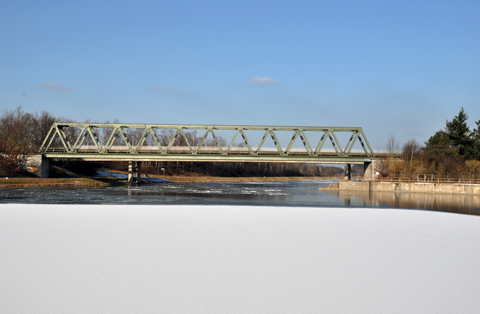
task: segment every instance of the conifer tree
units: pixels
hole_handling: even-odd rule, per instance
[[[446,124],[446,132],[448,135],[451,144],[459,149],[459,155],[463,157],[468,158],[473,157],[473,143],[470,137],[471,132],[467,124],[468,116],[465,112],[463,106],[459,113],[451,122],[447,121]]]
[[[474,147],[473,133],[470,130],[467,124],[468,116],[465,112],[463,106],[459,113],[450,121],[447,120],[445,129],[437,132],[432,136],[429,139],[425,144],[427,149],[442,149],[453,148],[458,149],[458,155],[463,158],[475,158],[476,153]]]
[[[473,158],[478,159],[480,159],[480,121],[479,119],[476,123],[476,127],[477,126],[473,131],[471,135],[472,140],[473,144]]]

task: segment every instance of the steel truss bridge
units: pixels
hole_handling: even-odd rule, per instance
[[[266,126],[192,125],[100,123],[80,123],[61,122],[53,124],[39,150],[43,158],[69,158],[96,161],[169,161],[227,162],[281,162],[310,163],[339,163],[358,164],[371,162],[375,155],[361,127],[323,127],[301,126]],[[246,134],[253,131],[263,136],[255,148],[250,140]],[[291,134],[283,144],[279,140],[278,133],[286,131]],[[235,135],[226,141],[217,134],[227,131]],[[192,130],[203,132],[203,137],[191,137]],[[263,147],[269,137],[273,140],[274,147]],[[169,130],[171,137],[167,139],[159,134],[165,134],[165,130]],[[350,138],[346,143],[340,143],[339,138]],[[362,150],[352,148],[358,141]],[[303,148],[293,148],[298,140]],[[207,137],[211,141],[207,147]],[[311,141],[314,137],[320,140]],[[136,131],[136,139],[132,131]]]

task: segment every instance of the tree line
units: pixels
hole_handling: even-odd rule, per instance
[[[8,111],[4,111],[0,119],[0,176],[8,175],[23,174],[26,160],[25,156],[36,152],[39,148],[47,134],[52,124],[57,121],[65,121],[66,119],[60,117],[56,117],[45,111],[38,113],[29,113],[25,112],[19,107],[14,110]]]
[[[24,167],[28,155],[37,153],[54,122],[72,122],[72,120],[62,117],[57,117],[45,111],[32,113],[25,112],[22,107],[9,111],[4,111],[0,118],[0,176],[11,176],[25,174]],[[343,170],[337,167],[303,164],[275,163],[246,163],[238,162],[228,163],[218,162],[214,163],[186,162],[152,162],[143,162],[142,172],[148,173],[173,175],[178,174],[189,174],[221,176],[340,176]],[[107,162],[89,163],[64,160],[57,162],[58,165],[86,175],[91,175],[95,173],[95,168],[100,167],[123,171],[128,168],[126,162]],[[174,130],[170,129],[155,130],[157,139],[162,146],[168,145],[174,134]],[[145,130],[141,129],[130,128],[126,130],[128,140],[136,146]],[[110,137],[113,130],[112,128],[100,128],[95,130],[101,143],[105,145]],[[184,132],[188,142],[193,145],[198,145],[203,136],[198,135],[196,130]],[[74,141],[79,135],[80,130],[76,128],[65,128],[66,136]],[[183,136],[178,136],[172,146],[187,146],[187,142]],[[210,136],[204,141],[203,146],[212,147],[217,145],[216,141]],[[156,142],[149,136],[143,146],[155,146]],[[222,147],[227,145],[226,139],[218,135],[217,140]],[[114,145],[125,145],[122,137],[118,136]],[[93,145],[91,138],[87,137],[83,145]],[[246,146],[244,142],[234,145],[242,147]],[[53,146],[63,146],[58,142],[53,142]],[[112,123],[121,123],[116,120]],[[51,171],[54,176],[55,171]]]
[[[432,175],[443,178],[478,178],[480,175],[480,120],[475,122],[476,127],[471,129],[467,122],[469,118],[463,107],[460,111],[451,121],[447,120],[444,129],[438,131],[434,134],[422,145],[414,139],[409,140],[400,147],[399,143],[395,139],[395,137],[390,136],[386,144],[387,151],[392,155],[401,154],[401,159],[396,159],[392,158],[378,163],[375,170],[383,177],[395,177],[414,178],[418,175]]]

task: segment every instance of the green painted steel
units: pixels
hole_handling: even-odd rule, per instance
[[[60,122],[53,125],[38,151],[47,158],[71,158],[89,160],[147,160],[204,161],[269,162],[324,163],[358,163],[369,162],[375,155],[361,127],[329,127],[295,126],[199,125],[150,124],[92,123],[78,123]],[[262,131],[264,134],[258,146],[254,148],[245,131]],[[223,145],[215,132],[236,131],[229,143]],[[289,131],[292,135],[290,141],[282,145],[277,131]],[[196,135],[192,137],[187,130],[205,130],[199,142],[195,143]],[[167,143],[163,137],[161,142],[158,137],[161,130],[171,130],[171,136]],[[350,136],[346,145],[342,145],[337,137],[338,133],[346,133]],[[318,132],[320,139],[313,147],[307,135]],[[234,147],[234,143],[240,133],[244,144],[244,148]],[[358,140],[364,152],[352,152],[352,148]],[[263,148],[268,137],[272,139],[274,148]],[[299,137],[304,150],[292,149]],[[207,136],[212,135],[213,141],[213,146],[205,147]],[[326,150],[327,137],[332,145],[333,151]],[[137,129],[137,138],[133,139],[134,135],[128,129]],[[103,134],[104,144],[100,139],[99,134]],[[183,146],[179,146],[178,142],[182,140]],[[121,146],[113,146],[116,141]]]
[[[61,159],[66,158],[91,161],[104,161],[108,160],[115,161],[157,161],[208,162],[276,162],[287,163],[291,162],[296,163],[337,163],[342,164],[346,163],[355,164],[362,164],[366,162],[370,162],[372,158],[366,157],[335,157],[319,156],[311,158],[294,156],[275,156],[221,155],[184,155],[170,154],[166,155],[142,154],[108,154],[88,153],[77,153],[73,154],[67,153],[43,153],[43,157],[52,159],[57,158]]]

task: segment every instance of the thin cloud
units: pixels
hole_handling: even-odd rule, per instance
[[[61,84],[54,82],[50,83],[42,83],[38,84],[39,86],[47,88],[60,90],[65,91],[71,91],[72,89]]]
[[[250,79],[251,82],[257,84],[280,84],[277,81],[272,78],[268,77],[261,78],[259,77],[255,77]]]
[[[173,93],[190,93],[186,90],[184,90],[173,88],[169,86],[162,86],[156,85],[152,87],[157,90],[161,90]]]

